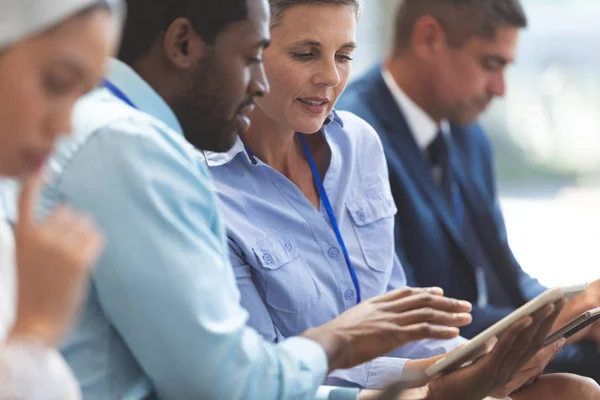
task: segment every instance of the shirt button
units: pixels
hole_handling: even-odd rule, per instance
[[[265,263],[269,265],[273,263],[273,259],[271,255],[270,254],[266,254],[262,256]]]
[[[358,211],[357,212],[357,216],[359,220],[364,221],[366,217],[365,213],[363,212],[365,211],[360,210]]]
[[[292,252],[293,251],[293,247],[292,243],[288,242],[286,242],[284,246],[285,248],[288,252]]]
[[[348,300],[352,300],[354,297],[354,291],[352,290],[347,290],[344,294],[345,299]]]
[[[335,258],[339,255],[339,251],[335,248],[334,249],[333,247],[328,250],[328,254],[331,258]]]

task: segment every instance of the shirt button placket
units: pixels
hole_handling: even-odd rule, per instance
[[[349,289],[345,291],[344,296],[345,300],[348,301],[354,300],[355,296],[355,294],[354,290],[351,290]]]

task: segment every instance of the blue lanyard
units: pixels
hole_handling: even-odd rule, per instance
[[[343,252],[347,265],[350,274],[356,291],[357,300],[357,304],[361,302],[361,298],[360,287],[356,272],[353,267],[344,241],[335,215],[325,189],[315,160],[303,134],[298,133],[299,139],[313,175],[313,180],[330,220],[332,226],[335,232],[339,244]]]
[[[102,85],[118,98],[133,108],[137,109],[137,108],[129,98],[117,87],[111,82],[107,79],[103,79],[102,84]]]

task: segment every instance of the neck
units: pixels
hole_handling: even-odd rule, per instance
[[[260,160],[267,164],[289,178],[294,167],[304,160],[304,156],[301,148],[294,131],[275,122],[260,109],[260,107],[256,107],[250,117],[251,121],[251,127],[247,132],[241,135],[244,142]]]
[[[427,76],[427,73],[423,66],[418,65],[416,61],[412,60],[409,54],[404,56],[391,56],[384,64],[400,88],[405,92],[407,96],[433,119],[438,125],[444,119],[432,100],[435,98],[434,90],[431,86],[431,78]]]
[[[172,101],[180,87],[179,80],[176,75],[169,72],[164,62],[154,54],[155,51],[141,57],[129,66],[147,83],[151,86],[158,95],[173,109]]]

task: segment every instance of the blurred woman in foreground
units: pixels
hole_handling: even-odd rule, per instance
[[[4,213],[0,208],[0,399],[62,399],[79,397],[79,389],[68,368],[55,349],[76,315],[90,269],[102,249],[102,239],[89,218],[78,215],[62,206],[43,221],[36,221],[35,212],[38,192],[43,179],[43,169],[57,139],[70,131],[70,117],[72,108],[77,99],[97,85],[103,74],[106,57],[112,53],[117,42],[122,12],[120,1],[76,0],[6,0],[0,3],[0,176],[21,179],[23,187],[19,203],[20,215],[13,232],[5,220]]]

